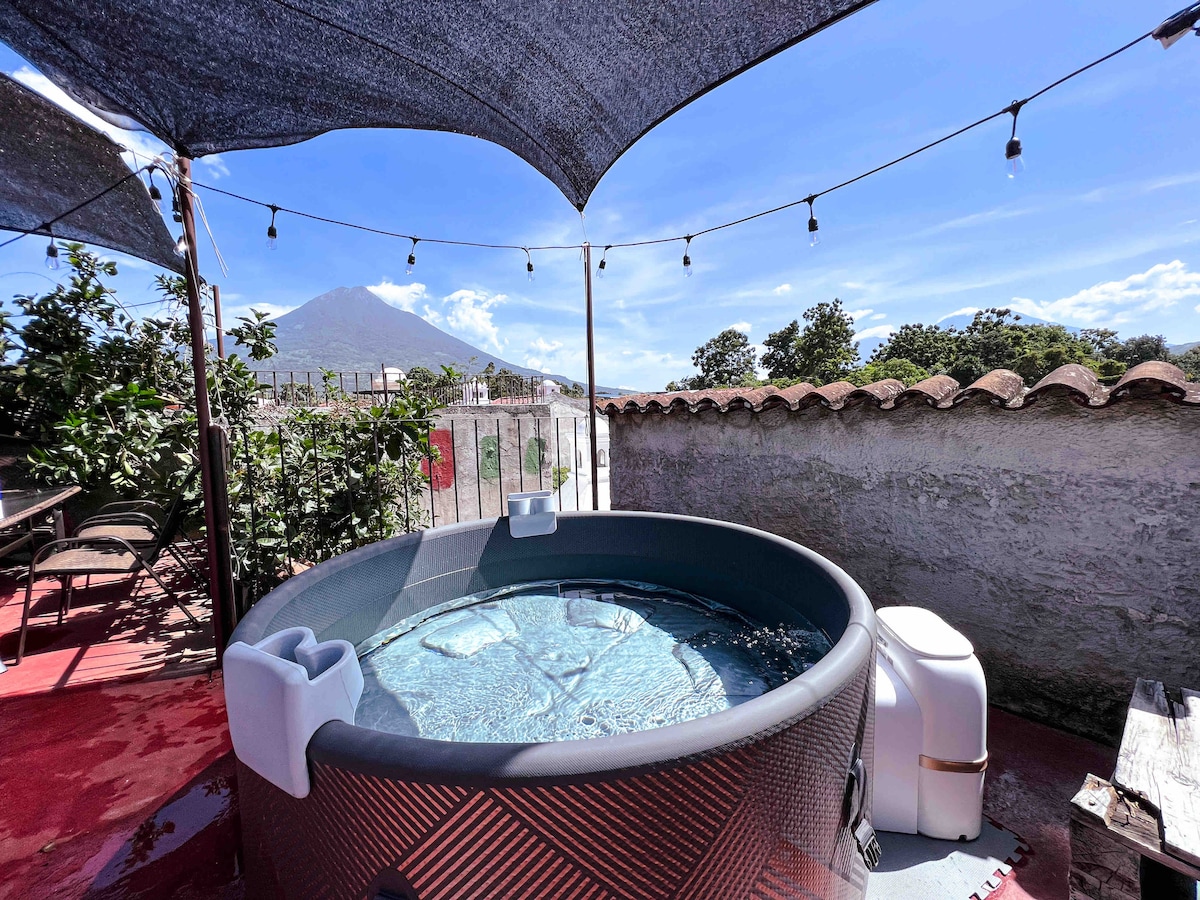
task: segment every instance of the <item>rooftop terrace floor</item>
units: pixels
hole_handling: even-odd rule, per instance
[[[212,672],[211,631],[183,628],[184,617],[171,604],[155,606],[142,585],[130,597],[130,580],[77,592],[77,604],[61,629],[54,625],[56,583],[44,582],[24,663],[11,666],[24,591],[9,572],[0,572],[0,648],[10,669],[0,675],[0,738],[5,764],[0,767],[0,900],[44,896],[60,898],[158,898],[238,900],[244,892],[236,873],[237,821],[236,785],[219,672]],[[992,708],[989,720],[990,764],[986,779],[985,812],[992,820],[1021,836],[1032,848],[991,896],[995,900],[1067,900],[1069,801],[1090,771],[1105,777],[1114,769],[1116,750]]]

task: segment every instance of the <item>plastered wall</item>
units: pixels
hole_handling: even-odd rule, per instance
[[[612,508],[682,513],[734,521],[780,534],[821,552],[855,576],[877,605],[912,604],[930,607],[971,639],[986,670],[992,700],[1003,708],[1113,743],[1118,741],[1131,691],[1138,675],[1200,689],[1200,547],[1196,505],[1200,497],[1200,411],[1156,399],[1133,400],[1100,409],[1084,409],[1062,396],[1047,396],[1027,408],[1009,411],[982,401],[940,411],[918,403],[883,411],[870,403],[835,411],[824,409],[612,415]]]

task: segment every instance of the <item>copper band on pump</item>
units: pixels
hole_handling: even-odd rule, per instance
[[[922,754],[919,758],[919,767],[935,771],[962,774],[977,774],[986,770],[988,763],[988,755],[977,761],[955,761],[936,759]]]

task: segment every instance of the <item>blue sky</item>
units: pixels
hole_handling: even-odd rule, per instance
[[[1161,332],[1173,343],[1200,339],[1200,40],[1187,37],[1168,51],[1149,41],[1028,105],[1019,118],[1027,168],[1016,180],[1005,177],[1003,151],[1010,124],[1002,119],[817,202],[822,244],[808,247],[805,209],[792,210],[698,239],[691,244],[694,277],[684,278],[681,244],[610,251],[605,279],[596,281],[597,379],[600,384],[652,390],[690,372],[694,347],[728,326],[738,327],[757,343],[817,302],[840,296],[864,339],[913,321],[932,322],[965,309],[1004,305],[1066,325],[1116,327],[1123,336]],[[584,222],[553,185],[508,151],[474,138],[418,131],[338,131],[292,147],[222,154],[196,166],[195,179],[284,206],[416,235],[523,245],[578,243],[586,236],[596,245],[688,233],[820,191],[1021,98],[1150,29],[1179,8],[1181,0],[1099,4],[1050,0],[979,4],[933,0],[881,1],[713,91],[654,129],[613,166],[592,196]],[[210,224],[230,272],[222,278],[207,240],[201,243],[201,269],[222,287],[227,320],[253,307],[280,313],[336,286],[362,284],[467,341],[514,362],[584,379],[582,263],[574,251],[535,253],[536,279],[526,280],[524,253],[418,245],[414,276],[404,274],[409,244],[280,215],[278,249],[266,249],[264,210],[201,191]],[[45,289],[44,239],[28,238],[0,251],[0,296]],[[127,305],[153,300],[153,266],[116,256],[123,269],[115,284]],[[0,46],[0,67],[36,87],[45,82],[24,60]]]

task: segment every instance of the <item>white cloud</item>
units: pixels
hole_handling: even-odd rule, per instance
[[[739,321],[728,326],[728,329],[748,335],[752,328],[751,323],[744,321]]]
[[[443,319],[442,315],[436,310],[427,304],[424,305],[422,318],[434,325],[438,325]]]
[[[791,292],[792,288],[792,285],[788,283],[784,283],[779,285],[772,290],[772,293],[776,295],[783,295]]]
[[[878,326],[874,326],[867,328],[855,333],[852,338],[856,341],[859,341],[874,338],[885,338],[894,333],[896,329],[890,324],[883,324]]]
[[[1159,263],[1143,273],[1136,273],[1124,279],[1097,284],[1071,296],[1048,302],[1038,302],[1031,299],[1014,297],[1010,305],[1016,311],[1052,321],[1115,325],[1127,322],[1139,314],[1165,310],[1188,298],[1200,297],[1200,273],[1188,271],[1187,265],[1178,259],[1168,263]]]
[[[205,173],[213,180],[219,180],[221,177],[230,175],[230,170],[222,157],[218,154],[214,154],[209,156],[198,159],[197,163],[205,167]]]
[[[466,289],[461,289],[445,297],[442,302],[450,307],[446,314],[446,322],[450,328],[468,336],[492,344],[498,352],[503,349],[497,327],[494,323],[492,308],[507,301],[506,295]]]
[[[875,313],[868,318],[872,321],[878,321],[886,318],[888,314],[884,313]]]
[[[398,285],[393,283],[385,277],[377,284],[368,286],[368,289],[387,303],[400,309],[411,312],[419,301],[429,299],[425,285],[419,282],[415,282],[405,285]]]
[[[531,347],[541,353],[551,353],[563,347],[562,341],[548,341],[541,337],[538,337],[531,343]]]
[[[850,318],[856,321],[869,316],[875,311],[868,308],[869,309],[853,310],[849,310],[845,312]]]
[[[975,307],[963,307],[945,315],[936,320],[936,324],[961,315],[973,315],[979,311],[979,309]]]

